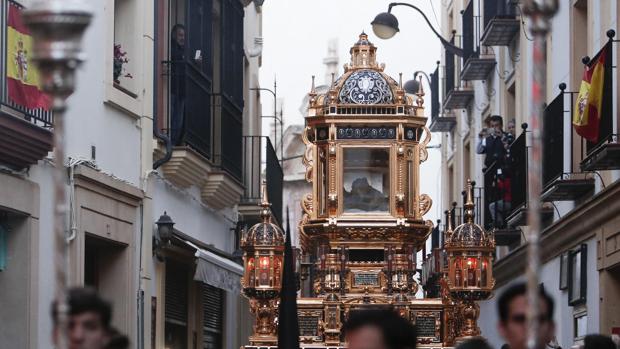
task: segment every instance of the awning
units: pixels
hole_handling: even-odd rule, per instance
[[[181,239],[184,242],[196,250],[195,256],[197,265],[194,280],[234,293],[239,293],[240,289],[240,278],[243,274],[243,267],[240,265],[230,260],[220,256],[212,252],[202,249],[191,242]]]

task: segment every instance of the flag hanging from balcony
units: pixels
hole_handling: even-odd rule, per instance
[[[21,13],[21,9],[14,4],[9,3],[8,8],[7,38],[6,42],[7,48],[7,61],[6,66],[7,72],[6,76],[7,80],[8,97],[15,104],[31,109],[37,109],[39,108],[48,109],[50,105],[50,99],[46,94],[41,91],[38,71],[31,61],[32,49],[32,38],[28,29],[22,22]]]
[[[608,54],[611,54],[611,42],[608,42],[590,62],[585,67],[579,92],[574,109],[572,123],[577,133],[591,142],[598,142],[599,134],[599,127],[601,120],[604,116],[602,112],[605,80],[612,77],[607,75],[606,60],[609,59]]]

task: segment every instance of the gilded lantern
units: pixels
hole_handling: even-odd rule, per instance
[[[487,232],[474,222],[473,186],[470,180],[467,180],[466,201],[464,205],[464,223],[458,226],[447,238],[444,246],[448,256],[448,268],[447,283],[451,297],[461,303],[460,311],[464,321],[459,333],[460,338],[480,335],[480,331],[476,323],[479,313],[479,308],[476,302],[490,297],[495,283],[492,274],[492,260],[495,247],[495,242],[492,234]]]
[[[266,187],[263,183],[262,193],[261,212],[262,222],[252,226],[242,239],[241,246],[244,252],[243,258],[244,262],[244,274],[241,281],[244,295],[250,300],[252,312],[256,314],[256,323],[254,327],[254,334],[249,340],[255,345],[267,345],[277,342],[275,321],[282,282],[284,247],[285,237],[280,227],[271,220],[270,204],[267,199]]]

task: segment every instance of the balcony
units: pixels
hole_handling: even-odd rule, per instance
[[[430,128],[431,132],[450,132],[456,123],[456,117],[452,116],[447,116],[447,114],[441,112],[440,108],[439,95],[439,68],[435,68],[437,69],[430,75],[431,91],[431,123]]]
[[[463,12],[462,17],[463,43],[463,69],[460,75],[461,80],[467,81],[480,80],[485,80],[489,74],[494,68],[496,63],[495,58],[493,53],[485,47],[481,48],[478,44],[479,40],[479,26],[480,16],[474,16],[474,3],[472,0]]]
[[[172,157],[161,168],[165,177],[180,188],[199,187],[202,200],[210,206],[216,209],[231,207],[238,203],[243,191],[242,182],[241,140],[242,124],[241,119],[242,111],[223,97],[212,95],[211,88],[211,81],[194,62],[184,61],[164,61],[164,74],[168,74],[164,103],[165,127],[161,131],[168,136],[173,144]],[[222,122],[220,134],[215,134],[212,128],[214,111],[212,100],[217,97]],[[155,151],[155,157],[161,157],[164,153],[160,146]],[[219,143],[216,152],[215,141]],[[186,92],[181,95],[179,91]]]
[[[543,124],[544,125],[543,136],[543,191],[541,195],[541,199],[546,202],[559,201],[571,201],[578,200],[594,191],[594,180],[589,174],[573,172],[572,160],[568,165],[564,161],[564,121],[565,117],[564,102],[564,90],[562,90],[558,96],[545,108]],[[571,137],[570,159],[573,159],[572,152],[574,139],[571,132],[569,136]],[[572,115],[572,109],[567,111]],[[565,169],[571,169],[567,173]],[[571,100],[571,109],[573,104]]]
[[[517,227],[527,225],[527,157],[525,124],[524,130],[509,146],[508,151],[509,157],[502,161],[496,161],[484,170],[484,196],[485,228],[494,230],[498,245],[513,246],[521,241],[521,230]],[[542,212],[542,219],[546,222],[553,218],[553,208],[543,207]]]
[[[456,87],[448,91],[447,91],[443,106],[445,110],[446,109],[452,110],[455,109],[465,109],[470,104],[474,97],[474,91],[472,87],[467,86],[465,87]]]
[[[610,134],[604,141],[593,148],[587,153],[587,157],[581,162],[581,169],[584,171],[617,170],[620,169],[620,144],[618,138],[618,134]]]
[[[496,64],[495,56],[492,54],[488,54],[482,55],[478,52],[473,52],[465,61],[461,75],[461,79],[465,81],[482,80],[486,80],[488,76],[493,70]]]
[[[261,187],[264,180],[266,183],[267,195],[271,205],[272,214],[279,224],[283,224],[282,215],[282,208],[283,171],[274,148],[269,138],[264,136],[244,136],[242,144],[243,150],[243,171],[244,175],[243,180],[244,190],[241,201],[238,207],[239,212],[243,217],[243,223],[249,227],[260,220],[260,207],[258,206],[261,200]]]
[[[486,0],[484,3],[484,31],[481,40],[481,44],[485,46],[508,46],[517,34],[520,28],[520,22],[516,17],[517,0]]]
[[[7,75],[8,69],[13,62],[6,59],[9,53],[8,39],[3,41],[0,54],[0,134],[0,164],[15,170],[21,170],[35,164],[46,156],[53,148],[53,116],[51,112],[40,108],[27,108],[34,103],[32,96],[40,93],[33,85],[23,89],[22,80]],[[11,0],[0,4],[0,11],[3,36],[4,40],[7,34],[9,11],[21,12],[21,6]]]

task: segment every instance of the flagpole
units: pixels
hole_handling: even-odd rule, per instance
[[[539,296],[539,275],[541,267],[540,254],[541,211],[540,196],[542,189],[542,156],[543,146],[541,140],[541,134],[543,123],[544,104],[546,100],[546,38],[551,26],[550,20],[556,12],[558,7],[558,0],[525,0],[524,5],[524,12],[530,19],[530,30],[533,35],[533,76],[531,92],[529,125],[531,130],[530,139],[531,161],[528,161],[528,224],[529,228],[528,239],[528,260],[526,273],[527,281],[528,314],[527,329],[527,349],[537,349],[544,343],[538,343],[540,319]]]
[[[68,348],[68,317],[70,311],[66,292],[68,283],[67,276],[69,268],[67,254],[67,237],[66,220],[67,216],[66,193],[66,169],[64,165],[65,153],[64,115],[67,108],[65,99],[73,93],[75,88],[75,71],[83,60],[81,48],[81,39],[93,16],[87,6],[78,0],[66,1],[58,0],[38,1],[22,13],[23,21],[29,28],[33,37],[33,59],[40,71],[42,90],[51,96],[54,121],[54,156],[53,195],[54,205],[53,226],[55,282],[55,324],[57,336],[55,346],[59,349]]]

